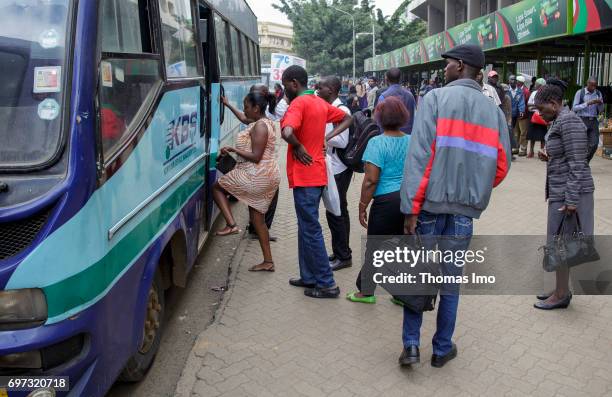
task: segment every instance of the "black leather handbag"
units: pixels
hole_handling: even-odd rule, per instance
[[[440,285],[435,284],[426,284],[418,283],[415,285],[407,285],[399,286],[395,284],[391,284],[380,283],[379,285],[410,310],[417,313],[434,310]],[[439,268],[436,264],[425,262],[418,263],[413,267],[408,266],[404,263],[397,263],[393,262],[386,263],[379,269],[383,276],[398,276],[402,274],[412,274],[416,276],[423,272],[436,276],[440,274]],[[395,247],[405,245],[411,250],[420,250],[423,246],[420,234],[415,234],[392,238],[380,247],[394,252]]]
[[[220,156],[217,158],[217,162],[216,169],[222,173],[225,174],[229,173],[230,171],[234,169],[237,163],[237,161],[229,154],[225,154],[227,155]]]
[[[564,266],[571,267],[600,260],[600,256],[595,248],[594,237],[585,235],[582,230],[577,212],[575,215],[565,215],[552,241],[542,247],[544,252],[543,261],[543,267],[545,271],[550,272],[554,271]]]

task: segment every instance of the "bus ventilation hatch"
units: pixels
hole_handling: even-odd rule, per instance
[[[50,211],[46,210],[29,218],[17,221],[5,223],[0,223],[0,261],[16,255],[29,246],[38,234],[48,219]]]

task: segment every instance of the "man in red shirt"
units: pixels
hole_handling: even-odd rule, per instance
[[[290,102],[289,108],[281,121],[282,137],[289,145],[287,155],[287,174],[290,188],[293,189],[294,202],[298,221],[298,247],[300,278],[289,280],[291,285],[306,288],[304,295],[316,298],[338,298],[340,291],[334,280],[324,242],[322,230],[319,220],[319,207],[324,187],[327,185],[327,173],[325,155],[325,132],[327,123],[339,123],[329,135],[348,129],[353,119],[343,111],[331,105],[322,99],[314,95],[314,91],[307,89],[308,76],[306,70],[296,65],[288,67],[283,74],[282,81],[286,95]]]

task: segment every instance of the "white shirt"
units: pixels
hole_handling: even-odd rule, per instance
[[[273,121],[280,121],[284,116],[288,108],[288,105],[284,98],[282,100],[277,103],[274,114],[270,113],[267,109],[266,112],[266,117]]]
[[[349,129],[347,129],[327,142],[328,146],[327,153],[331,158],[331,164],[334,175],[344,172],[347,168],[334,150],[334,148],[346,148],[349,140]],[[351,115],[350,110],[337,98],[331,105],[343,110],[346,114]],[[333,123],[328,123],[326,126],[326,136],[334,129]]]
[[[496,91],[491,85],[484,83],[482,89],[483,94],[493,101],[496,106],[497,106],[501,105],[501,101]]]

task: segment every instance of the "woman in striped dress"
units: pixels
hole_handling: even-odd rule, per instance
[[[220,152],[221,157],[232,152],[238,155],[237,163],[234,169],[220,178],[213,188],[213,198],[222,212],[227,224],[217,235],[222,236],[239,233],[239,229],[232,214],[227,195],[230,194],[249,205],[250,224],[254,225],[263,253],[263,262],[249,269],[251,271],[275,271],[271,253],[268,228],[265,223],[264,216],[274,197],[280,183],[280,172],[275,156],[276,137],[273,122],[264,116],[269,105],[271,114],[277,101],[273,94],[264,95],[259,92],[251,92],[244,98],[244,113],[247,118],[255,121],[237,136],[236,147],[223,147]]]

